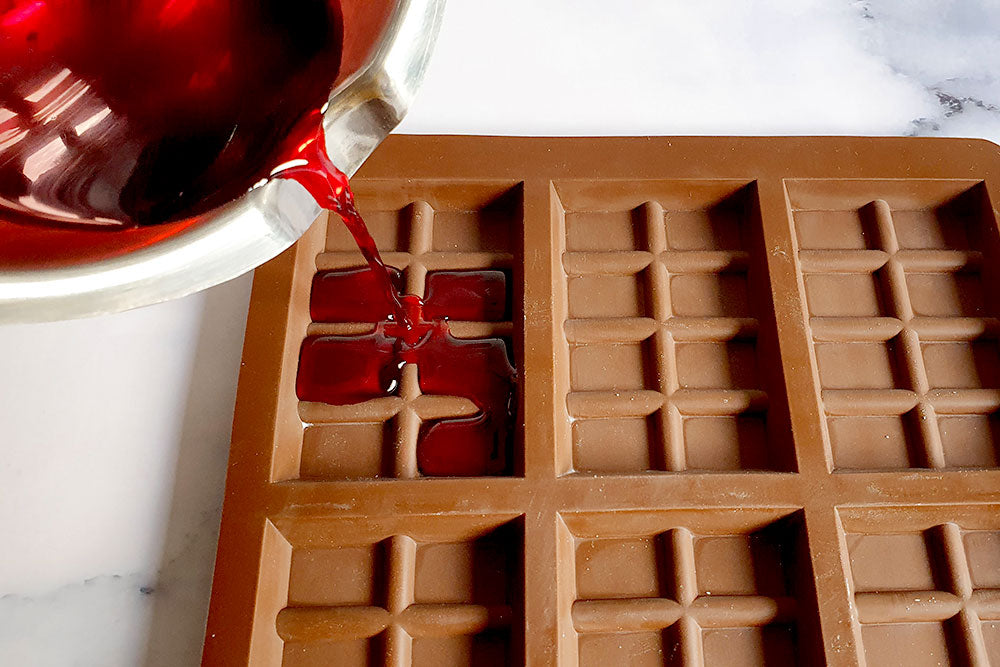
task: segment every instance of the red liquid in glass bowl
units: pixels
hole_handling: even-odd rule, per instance
[[[0,0],[0,218],[9,222],[55,222],[122,227],[188,219],[238,197],[275,165],[284,139],[299,118],[324,104],[340,68],[344,25],[338,0]]]

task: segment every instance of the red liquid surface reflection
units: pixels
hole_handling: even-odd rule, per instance
[[[338,0],[0,0],[0,217],[13,221],[88,222],[113,226],[156,223],[188,217],[238,197],[270,170],[285,137],[304,113],[322,106],[339,71],[344,29]]]
[[[304,120],[291,136],[283,165],[274,171],[277,177],[295,180],[308,190],[321,206],[338,214],[351,232],[369,266],[365,268],[322,272],[314,277],[310,308],[313,321],[375,323],[374,333],[360,336],[314,336],[303,341],[297,379],[297,396],[302,400],[344,405],[390,395],[400,386],[403,364],[416,364],[421,393],[465,397],[475,404],[479,411],[472,416],[443,419],[424,424],[417,439],[417,462],[422,475],[464,476],[506,473],[516,406],[516,373],[507,356],[507,345],[499,338],[469,340],[452,337],[445,318],[481,321],[500,321],[509,317],[507,274],[501,271],[440,271],[427,274],[425,301],[414,295],[400,296],[401,272],[384,264],[357,208],[346,176],[328,160],[320,116],[316,114]]]
[[[423,425],[417,444],[417,463],[423,475],[473,475],[498,474],[508,471],[515,412],[515,371],[508,358],[506,342],[498,338],[458,339],[451,335],[445,319],[426,319],[430,311],[447,318],[450,307],[464,319],[497,320],[505,316],[506,275],[499,271],[438,272],[427,274],[427,302],[409,294],[401,298],[411,326],[382,319],[391,308],[370,268],[320,273],[315,277],[311,308],[314,319],[330,322],[377,322],[374,333],[360,336],[318,336],[307,338],[302,345],[297,383],[299,399],[344,405],[393,394],[400,383],[403,363],[417,364],[420,393],[470,398],[480,411],[472,416],[443,419]],[[361,296],[343,299],[344,294]]]

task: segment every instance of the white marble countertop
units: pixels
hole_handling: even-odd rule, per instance
[[[198,663],[208,599],[250,277],[178,301],[118,315],[65,323],[0,327],[0,665],[189,665]],[[844,134],[973,136],[1000,141],[1000,3],[996,0],[844,0],[690,1],[514,0],[504,3],[452,0],[427,82],[400,132],[526,134]]]

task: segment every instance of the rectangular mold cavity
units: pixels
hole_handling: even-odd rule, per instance
[[[274,532],[282,558],[267,562],[257,587],[272,592],[255,624],[253,642],[269,646],[275,658],[261,664],[302,665],[357,665],[384,664],[391,655],[409,665],[508,665],[523,660],[523,520],[519,518],[461,517],[410,517],[377,523],[355,519],[277,519]]]
[[[577,637],[579,665],[636,664],[778,665],[805,664],[822,649],[817,634],[811,571],[800,515],[758,510],[722,518],[697,511],[676,511],[562,515],[573,539],[573,576],[567,583],[567,596],[572,600],[571,629]]]
[[[929,659],[937,664],[986,664],[994,657],[996,622],[1000,615],[1000,576],[1000,520],[995,505],[976,506],[841,510],[849,589],[854,598],[855,617],[861,644],[868,664],[887,665],[925,664]]]
[[[472,270],[501,270],[507,278],[501,314],[478,315],[476,319],[453,318],[449,329],[458,338],[498,338],[504,341],[510,359],[522,377],[521,354],[522,235],[523,195],[521,185],[508,182],[474,182],[458,184],[406,181],[368,182],[356,186],[356,199],[387,264],[399,270],[398,283],[405,293],[425,296],[429,278],[441,272]],[[421,426],[430,421],[469,414],[476,409],[466,398],[423,395],[418,382],[419,368],[414,372],[404,371],[396,394],[352,405],[334,406],[316,402],[300,402],[298,411],[305,428],[302,443],[286,442],[283,447],[298,451],[280,451],[278,456],[299,457],[298,479],[319,481],[421,477],[416,452]],[[332,214],[328,223],[324,250],[316,258],[319,279],[328,271],[364,266],[363,260],[345,226]],[[324,336],[364,334],[374,330],[374,323],[315,320],[325,309],[315,300],[329,297],[314,280],[312,310],[314,321],[307,328],[303,350]],[[523,467],[523,431],[519,426],[513,435],[504,475],[520,474]]]
[[[565,473],[610,474],[680,471],[794,470],[795,464],[784,384],[779,357],[756,187],[745,181],[692,181],[554,182],[566,312],[561,344],[568,363],[556,373],[569,373],[564,404],[569,428],[556,430]]]
[[[994,426],[1000,405],[1000,363],[997,320],[1000,310],[996,292],[983,286],[996,283],[1000,249],[996,220],[983,182],[955,180],[897,181],[828,181],[788,180],[785,185],[791,209],[821,403],[826,416],[825,432],[831,468],[844,471],[913,468],[995,468],[998,464]]]

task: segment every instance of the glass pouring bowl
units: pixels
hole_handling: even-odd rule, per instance
[[[192,217],[237,197],[263,174],[278,145],[299,116],[323,105],[338,73],[343,31],[339,0],[72,0],[3,0],[11,7],[0,15],[0,204],[6,221],[113,227],[152,224]]]
[[[275,256],[303,233],[320,210],[299,185],[278,180],[250,189],[267,174],[283,136],[301,115],[322,105],[329,157],[347,173],[352,173],[402,117],[425,70],[443,11],[443,0],[311,0],[293,3],[269,0],[0,0],[0,321],[42,321],[120,310],[184,295],[234,277]]]

